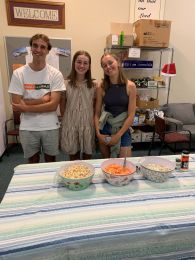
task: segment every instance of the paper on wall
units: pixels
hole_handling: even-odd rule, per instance
[[[46,62],[52,66],[59,70],[59,55],[57,55],[57,47],[56,49],[55,47],[51,49],[46,57]],[[31,51],[31,48],[30,47],[26,47],[28,54],[25,56],[26,64],[31,63],[33,58]]]

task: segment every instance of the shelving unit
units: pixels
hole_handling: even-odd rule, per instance
[[[104,51],[107,52],[111,52],[116,54],[121,60],[121,62],[123,62],[125,57],[125,60],[137,61],[138,60],[153,61],[153,67],[151,68],[123,68],[125,74],[129,79],[146,77],[161,76],[161,72],[163,64],[173,63],[174,49],[172,48],[155,48],[143,47],[139,49],[141,49],[141,53],[140,58],[128,58],[128,56],[129,48],[133,48],[131,47],[113,47],[111,48],[105,48]],[[159,96],[159,91],[167,89],[166,98],[166,102],[168,105],[169,101],[169,97],[171,84],[171,77],[168,78],[164,80],[166,80],[166,85],[162,87],[159,83],[157,87],[137,88],[138,92],[143,90],[148,91],[152,91],[156,90],[156,97],[158,100]]]
[[[125,74],[127,78],[132,79],[138,79],[142,78],[147,77],[153,78],[154,76],[162,78],[161,73],[162,68],[164,64],[173,63],[174,49],[172,48],[151,48],[147,47],[140,48],[140,58],[128,58],[129,48],[133,47],[114,47],[112,48],[105,48],[105,52],[115,53],[119,57],[122,63],[125,59],[133,61],[141,60],[146,61],[152,61],[153,65],[152,68],[123,68]],[[138,94],[144,91],[148,93],[156,99],[158,100],[162,99],[162,95],[164,94],[164,100],[163,104],[169,104],[169,98],[171,83],[171,77],[163,79],[165,80],[165,85],[159,84],[159,81],[156,87],[147,87],[141,88],[137,87]],[[137,124],[132,127],[135,129],[144,131],[146,129],[146,132],[143,132],[143,137],[141,142],[150,142],[150,138],[152,138],[152,132],[153,126],[146,123],[142,124]],[[149,132],[147,134],[147,130],[147,128]],[[139,109],[142,110],[144,109]],[[157,142],[157,137],[156,140]]]

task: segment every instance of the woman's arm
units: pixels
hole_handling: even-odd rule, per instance
[[[134,119],[136,108],[136,88],[135,84],[131,81],[128,80],[127,87],[127,92],[129,96],[128,112],[128,116],[127,118],[124,122],[122,126],[118,132],[114,135],[113,135],[111,140],[109,144],[109,145],[113,145],[116,144],[123,134],[128,130],[130,126],[132,126]]]
[[[61,116],[63,116],[66,108],[66,92],[65,91],[61,93],[60,106],[60,112]]]
[[[102,85],[99,85],[96,90],[96,99],[95,110],[95,114],[94,118],[95,124],[96,135],[100,143],[104,143],[102,144],[106,145],[108,144],[105,139],[108,135],[101,134],[100,132],[99,125],[99,121],[102,109],[103,97],[103,90],[101,86]]]
[[[102,85],[99,85],[96,90],[96,101],[95,110],[95,114],[94,118],[95,124],[96,135],[100,143],[105,144],[103,145],[108,145],[108,142],[107,142],[105,137],[109,136],[107,135],[101,134],[100,132],[99,125],[99,121],[101,114],[102,110],[103,96],[104,92],[101,86]]]
[[[95,90],[93,103],[94,117],[95,115],[96,107],[96,103],[97,93],[98,83],[96,82],[94,82],[94,88]]]
[[[95,110],[94,120],[95,124],[95,128],[97,137],[100,135],[99,126],[99,121],[101,113],[102,105],[103,91],[101,87],[101,85],[98,85],[97,89],[96,87],[96,95]]]

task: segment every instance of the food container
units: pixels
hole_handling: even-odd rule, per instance
[[[93,177],[95,173],[95,169],[94,168],[91,164],[84,162],[76,162],[72,163],[68,163],[63,166],[60,168],[58,173],[61,179],[61,180],[67,188],[71,189],[76,191],[86,189],[90,184]]]
[[[129,183],[133,178],[133,176],[136,171],[136,167],[134,164],[127,160],[126,163],[126,173],[122,173],[118,174],[117,172],[113,173],[109,173],[108,171],[108,167],[109,167],[112,165],[116,165],[120,167],[122,167],[124,162],[124,159],[116,158],[112,158],[103,162],[101,165],[102,172],[104,173],[105,178],[109,184],[116,186],[123,186],[129,184]],[[114,170],[114,167],[113,168]]]
[[[172,162],[166,159],[158,157],[154,157],[150,156],[152,157],[145,157],[141,163],[141,171],[146,179],[147,179],[154,182],[159,182],[159,183],[167,181],[170,176],[171,172],[175,169],[175,162]]]

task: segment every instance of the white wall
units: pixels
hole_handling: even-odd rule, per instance
[[[194,14],[195,6],[195,0],[166,0],[164,19],[171,20],[172,22],[171,35],[171,39],[170,44],[175,48],[174,55],[174,60],[176,64],[177,75],[172,79],[170,95],[170,102],[175,102],[179,101],[184,102],[195,102],[195,46],[195,18]]]
[[[1,57],[0,62],[6,107],[7,118],[11,112],[11,108],[9,98],[7,93],[8,81],[3,36],[24,36],[31,37],[33,34],[41,32],[46,34],[51,37],[64,38],[72,38],[72,49],[73,53],[80,49],[85,49],[92,55],[92,68],[93,76],[99,80],[102,78],[102,70],[100,67],[100,58],[103,53],[103,50],[105,46],[105,39],[110,30],[110,22],[129,22],[130,6],[130,2],[133,0],[81,0],[60,0],[60,2],[65,2],[65,17],[66,29],[55,29],[12,26],[7,26],[7,19],[5,1],[0,0],[0,5],[0,49]],[[192,48],[195,46],[195,37],[193,32],[195,25],[195,18],[193,15],[193,10],[195,10],[195,0],[166,0],[165,5],[165,14],[164,18],[168,20],[172,20],[171,39],[171,44],[175,49],[174,61],[176,62],[177,70],[177,76],[172,79],[170,97],[169,102],[186,101],[195,102],[194,86],[195,62],[195,55]],[[54,2],[59,0],[53,0]]]

